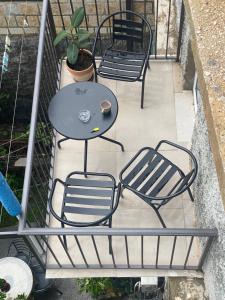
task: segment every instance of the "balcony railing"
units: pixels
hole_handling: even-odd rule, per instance
[[[23,213],[19,221],[19,230],[17,234],[23,236],[44,268],[51,269],[87,269],[91,270],[100,269],[131,269],[140,270],[144,269],[175,270],[189,270],[200,271],[213,240],[217,235],[216,229],[160,229],[138,228],[115,228],[111,229],[95,228],[51,228],[48,207],[48,198],[52,182],[54,170],[54,160],[56,136],[49,122],[47,114],[48,104],[59,88],[60,84],[61,64],[59,55],[53,45],[53,41],[56,34],[54,20],[49,0],[44,0],[43,2],[35,83],[27,158],[22,201],[22,209]],[[171,11],[171,1],[168,1],[168,26],[164,58],[169,58],[168,52]],[[160,1],[156,1],[155,30],[155,50],[153,58],[157,58],[157,36],[159,5]],[[193,251],[199,241],[201,246],[199,255],[193,258]],[[178,33],[175,52],[179,54],[181,35]],[[112,254],[109,256],[108,239],[112,237]],[[63,236],[67,237],[70,247],[66,248],[63,242]],[[60,9],[60,1],[57,1],[63,26],[65,21]],[[97,15],[98,21],[98,8],[97,1],[94,1]],[[181,19],[180,34],[182,30],[183,15]],[[109,1],[107,1],[108,13],[110,13]],[[167,245],[166,252],[171,251],[165,255],[165,244]],[[118,1],[119,8],[123,1]],[[143,2],[145,8],[147,0]],[[176,255],[181,251],[183,255]],[[72,1],[70,1],[72,10],[73,10]],[[145,10],[146,15],[149,13]]]

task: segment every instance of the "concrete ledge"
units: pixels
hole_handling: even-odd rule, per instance
[[[225,33],[224,21],[225,19],[225,0],[184,0],[186,12],[186,15],[190,24],[192,35],[192,48],[200,87],[208,130],[210,143],[214,157],[224,208],[225,206],[225,61],[224,57],[225,41],[224,37]]]

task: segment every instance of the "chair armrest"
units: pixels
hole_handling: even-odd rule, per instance
[[[64,182],[58,178],[54,179],[51,191],[49,196],[49,200],[48,202],[50,211],[51,211],[54,216],[55,214],[52,204],[52,201],[55,190],[57,183],[57,182],[61,183],[64,187],[66,186],[65,182]]]
[[[156,147],[155,149],[157,152],[162,144],[167,144],[172,146],[187,153],[192,159],[194,166],[195,171],[196,169],[196,174],[198,169],[198,164],[196,159],[192,152],[184,147],[170,141],[166,140],[161,140]]]

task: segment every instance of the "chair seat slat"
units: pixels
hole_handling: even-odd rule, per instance
[[[110,213],[111,210],[109,209],[105,209],[87,208],[75,207],[69,206],[65,206],[63,210],[65,214],[66,213],[71,213],[78,214],[89,215],[104,216]]]
[[[123,64],[129,66],[131,66],[142,67],[143,63],[143,60],[125,59],[126,58],[115,57],[112,55],[104,55],[103,60],[109,62],[117,64]]]
[[[160,162],[162,160],[161,156],[157,155],[148,165],[146,169],[145,168],[138,178],[131,184],[132,188],[137,189],[145,180],[149,175],[155,168]]]
[[[152,186],[160,177],[168,167],[170,164],[169,165],[168,161],[164,161],[156,171],[151,177],[144,185],[140,190],[140,192],[146,194],[147,192]]]
[[[173,167],[171,167],[171,168],[160,181],[155,187],[148,195],[152,197],[154,197],[158,195],[159,193],[166,185],[174,175],[177,171],[177,168]]]
[[[140,73],[142,68],[141,66],[127,65],[123,61],[120,63],[115,63],[109,62],[105,60],[103,60],[101,64],[101,66],[107,67],[113,69],[117,69],[127,71],[135,71]]]
[[[92,198],[70,197],[69,198],[68,196],[64,198],[65,204],[69,203],[76,204],[88,205],[107,206],[111,207],[112,202],[111,198],[107,199]]]
[[[136,176],[147,162],[152,160],[153,156],[155,155],[155,151],[152,149],[153,150],[149,150],[145,155],[137,164],[132,170],[132,171],[128,173],[128,175],[123,179],[125,180],[123,180],[125,184],[129,184],[132,179]]]
[[[133,27],[127,27],[127,26],[125,27],[118,24],[114,24],[114,28],[113,29],[114,33],[125,33],[129,35],[132,35],[138,37],[143,38],[143,32],[142,28],[138,27],[134,28],[135,27],[131,28]]]
[[[142,53],[129,52],[114,50],[116,49],[112,49],[110,50],[106,50],[105,55],[109,55],[115,58],[136,60],[144,60],[146,56],[146,54]]]
[[[113,193],[113,191],[112,190],[96,189],[81,188],[71,187],[66,187],[65,191],[67,195],[68,194],[72,194],[81,195],[92,196],[107,197],[111,197]]]
[[[143,42],[142,37],[138,37],[133,35],[129,35],[114,33],[114,39],[119,40],[130,41],[142,43]]]
[[[67,178],[66,183],[67,185],[76,186],[96,187],[112,188],[114,187],[114,185],[113,181],[107,181],[93,180],[85,179],[71,178]]]
[[[98,71],[99,71],[100,75],[101,73],[103,74],[114,75],[112,76],[116,77],[120,78],[118,77],[130,78],[134,79],[138,77],[140,73],[138,72],[131,71],[133,72],[131,72],[119,70],[106,68],[104,67],[99,67]]]

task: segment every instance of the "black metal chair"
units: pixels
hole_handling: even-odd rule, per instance
[[[62,228],[66,225],[77,227],[100,226],[107,226],[111,229],[112,223],[112,215],[118,207],[121,187],[119,183],[116,197],[115,198],[116,182],[113,176],[105,173],[81,172],[71,172],[66,178],[65,182],[57,178],[54,180],[53,185],[49,199],[49,207],[52,214],[61,224]],[[54,193],[57,182],[61,183],[64,187],[64,191],[61,212],[60,217],[54,210],[52,203]],[[67,248],[66,236],[64,236],[64,242]],[[89,176],[86,178],[83,176]]]
[[[145,77],[148,66],[149,69],[149,59],[152,42],[152,31],[149,22],[140,14],[129,11],[120,11],[110,15],[101,22],[97,31],[92,53],[94,59],[95,77],[97,83],[97,75],[105,78],[130,82],[141,81],[142,83],[141,104],[141,108],[143,108],[144,98],[144,91]],[[99,66],[97,69],[95,58],[101,56],[102,58]]]
[[[154,209],[163,227],[167,228],[159,212],[160,207],[168,203],[172,199],[187,191],[189,194],[191,201],[194,201],[190,188],[190,187],[195,179],[197,174],[198,167],[196,159],[192,152],[185,148],[170,141],[161,140],[155,149],[148,147],[142,148],[130,161],[123,169],[120,174],[120,181],[122,185],[122,189],[126,188],[130,190],[142,199]],[[186,174],[179,167],[164,156],[158,151],[162,144],[167,144],[185,152],[188,154],[192,161],[192,169]]]

